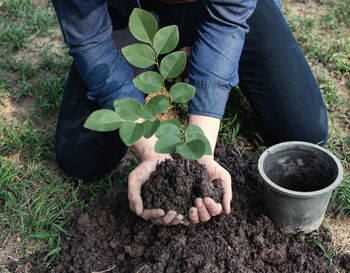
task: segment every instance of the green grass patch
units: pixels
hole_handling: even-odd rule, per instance
[[[16,0],[7,0],[3,1],[0,9],[2,13],[1,15],[2,21],[0,25],[1,26],[0,39],[0,46],[2,53],[11,52],[24,48],[27,43],[30,43],[35,36],[41,37],[50,34],[50,29],[57,23],[55,15],[49,1]]]

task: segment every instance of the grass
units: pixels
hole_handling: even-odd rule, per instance
[[[10,53],[25,48],[26,44],[32,40],[36,36],[42,37],[50,34],[50,30],[56,23],[56,19],[53,10],[50,6],[48,1],[42,1],[25,0],[27,1],[19,0],[4,0],[1,8],[2,12],[1,16],[2,18],[0,38],[0,47],[6,52]]]
[[[334,253],[332,251],[330,244],[327,244],[327,246],[324,246],[320,241],[315,238],[312,239],[307,241],[308,243],[312,243],[316,244],[327,257],[329,261],[330,266],[333,266],[333,259]]]
[[[23,250],[30,250],[34,247],[29,243],[28,239],[40,240],[46,249],[50,250],[47,254],[49,260],[59,250],[60,234],[66,233],[64,226],[70,213],[75,209],[82,209],[89,199],[97,197],[113,184],[126,181],[121,179],[114,179],[111,174],[98,183],[91,185],[68,179],[60,172],[54,164],[54,127],[44,131],[37,128],[36,124],[28,118],[20,124],[1,124],[0,130],[1,136],[6,141],[0,144],[0,154],[7,156],[0,158],[0,210],[1,220],[0,229],[4,233],[9,232],[20,239]],[[82,199],[79,195],[84,192],[88,199]],[[130,171],[127,166],[125,172]]]
[[[93,184],[85,184],[80,181],[74,181],[63,174],[55,164],[54,144],[55,140],[55,124],[66,77],[71,63],[67,47],[63,46],[58,24],[52,7],[48,0],[5,0],[0,3],[0,219],[0,244],[10,240],[17,242],[26,255],[37,250],[44,251],[49,263],[59,250],[60,236],[65,232],[65,226],[70,214],[76,209],[83,209],[90,199],[96,198],[105,192],[107,188],[116,183],[125,183],[128,173],[136,164],[132,161],[126,161],[122,167],[117,168],[100,181]],[[318,4],[315,14],[299,13],[292,9],[297,5],[291,1],[284,2],[284,8],[292,28],[313,69],[321,89],[329,111],[330,127],[330,135],[327,147],[339,157],[342,162],[345,172],[344,181],[332,197],[332,201],[337,204],[337,214],[350,214],[350,139],[349,124],[350,106],[348,97],[350,82],[350,32],[350,5],[347,0],[340,0],[330,3]],[[231,93],[230,102],[233,106],[225,115],[220,131],[220,141],[225,144],[232,143],[237,147],[237,156],[241,156],[247,148],[260,152],[266,148],[254,123],[254,118],[247,108],[247,104],[238,89]]]

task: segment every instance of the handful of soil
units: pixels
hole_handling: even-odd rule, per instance
[[[223,189],[221,185],[221,180],[217,179],[212,182],[205,166],[194,160],[189,160],[189,168],[188,170],[187,160],[176,154],[172,156],[173,160],[168,159],[157,165],[156,170],[152,172],[148,181],[142,186],[141,195],[144,203],[144,207],[148,209],[162,209],[166,212],[170,210],[173,210],[187,218],[189,209],[195,206],[194,200],[199,197],[203,198],[208,197],[212,198],[215,202],[221,202],[221,200]]]

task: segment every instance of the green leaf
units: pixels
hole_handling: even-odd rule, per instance
[[[121,126],[122,122],[122,120],[120,116],[115,112],[111,110],[107,109],[101,109],[93,112],[87,119],[84,124],[84,127],[91,130],[99,131],[103,132],[112,131],[117,129]]]
[[[129,27],[130,31],[135,38],[139,40],[144,42],[151,43],[157,31],[157,22],[155,18],[150,12],[137,8],[135,8],[132,12],[129,19]]]
[[[147,94],[153,94],[158,92],[163,86],[163,80],[160,74],[156,72],[152,71],[146,71],[134,78],[133,82],[136,87],[143,92]]]
[[[134,121],[140,118],[141,114],[141,105],[137,100],[129,98],[125,98],[114,101],[114,105],[115,111],[122,119],[130,121]]]
[[[164,78],[174,78],[180,75],[183,71],[186,65],[186,56],[185,52],[181,51],[176,51],[164,57],[161,63],[160,67],[160,71]]]
[[[161,124],[172,124],[176,126],[176,128],[177,126],[180,131],[181,127],[181,124],[178,120],[172,119],[171,120],[167,120],[161,121]]]
[[[194,124],[191,124],[187,127],[186,132],[187,136],[188,134],[197,133],[202,133],[204,136],[204,133],[202,129],[198,126]]]
[[[189,84],[185,83],[177,83],[171,87],[170,92],[170,97],[173,102],[182,103],[188,102],[191,98],[192,99],[195,93],[196,89],[195,87]]]
[[[206,137],[202,129],[198,126],[194,124],[192,124],[188,126],[186,130],[186,142],[189,142],[193,140],[198,139],[202,140],[205,144],[206,148],[205,155],[210,155],[212,154],[211,147],[209,140]]]
[[[182,144],[181,139],[181,137],[177,135],[165,135],[160,138],[157,141],[154,149],[156,153],[165,154],[170,154],[175,152],[177,146]]]
[[[129,121],[123,123],[120,128],[119,133],[122,140],[127,146],[130,146],[134,144],[141,138],[144,133],[144,126],[143,124]]]
[[[203,141],[203,142],[205,146],[205,155],[212,155],[211,146],[209,141],[204,134],[200,133],[196,132],[198,133],[194,133],[188,134],[186,136],[186,142],[188,142],[199,139],[199,140]]]
[[[173,135],[180,136],[181,138],[181,133],[179,129],[176,125],[168,123],[169,124],[161,124],[157,131],[156,131],[155,135],[157,138],[161,138],[162,136],[169,135]]]
[[[186,142],[189,142],[193,140],[199,139],[201,140],[205,143],[206,147],[206,153],[207,155],[211,155],[211,146],[209,141],[203,133],[195,132],[197,133],[186,134]]]
[[[205,143],[201,140],[199,139],[195,139],[197,140],[193,140],[187,143],[184,143],[176,147],[176,152],[180,154],[182,156],[189,159],[193,160],[197,160],[201,158],[202,158],[205,153],[206,149]]]
[[[175,25],[172,25],[161,28],[155,35],[153,41],[153,46],[157,54],[166,54],[170,52],[175,49],[179,41],[179,34],[178,27]]]
[[[159,120],[149,121],[151,120],[147,120],[143,122],[144,128],[144,132],[143,136],[146,138],[150,138],[155,132],[158,128],[160,124],[160,122]]]
[[[151,104],[147,103],[149,104],[146,104],[142,105],[141,110],[142,110],[141,115],[141,117],[147,120],[153,119],[157,112],[157,110],[155,106]]]
[[[135,43],[122,48],[121,51],[126,60],[131,64],[139,68],[146,68],[154,64],[155,64],[155,54],[152,48],[148,45],[139,43]]]
[[[166,96],[164,95],[158,95],[153,97],[149,100],[148,104],[153,104],[157,109],[157,113],[163,113],[167,111],[168,107],[168,100]]]

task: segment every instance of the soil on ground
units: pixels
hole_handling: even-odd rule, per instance
[[[220,202],[223,190],[219,179],[211,181],[205,166],[198,163],[199,162],[190,160],[187,166],[187,160],[177,155],[172,155],[173,160],[168,159],[158,164],[156,169],[151,175],[148,181],[143,185],[141,193],[142,199],[144,203],[144,207],[148,209],[154,209],[161,208],[165,211],[173,210],[186,217],[190,208],[194,206],[194,200],[198,197],[210,197],[217,202]]]
[[[129,210],[126,185],[117,185],[110,188],[104,196],[97,200],[92,201],[84,212],[77,212],[67,225],[69,235],[62,235],[61,244],[62,250],[59,254],[54,264],[49,267],[33,267],[32,272],[75,272],[112,272],[116,273],[137,272],[147,273],[162,272],[206,272],[210,273],[223,272],[334,272],[326,255],[313,241],[317,241],[326,246],[330,241],[326,233],[322,228],[318,231],[307,235],[302,233],[291,235],[286,234],[272,223],[268,217],[263,214],[262,207],[262,185],[258,173],[256,155],[247,154],[242,157],[237,157],[232,147],[219,147],[216,151],[216,160],[231,173],[233,194],[232,211],[230,215],[223,214],[213,218],[209,222],[187,226],[157,226],[138,217]]]
[[[339,258],[340,262],[339,262],[341,267],[346,270],[349,271],[350,271],[350,255],[348,254],[344,254]]]

